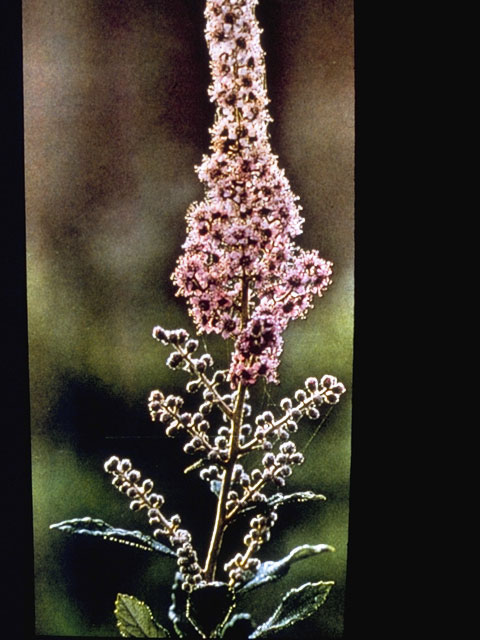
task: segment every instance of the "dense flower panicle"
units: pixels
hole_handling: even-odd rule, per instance
[[[211,130],[211,151],[197,168],[197,174],[207,190],[204,200],[192,204],[187,214],[188,235],[172,278],[179,294],[187,298],[190,312],[199,332],[213,332],[236,341],[230,372],[231,385],[254,384],[260,375],[269,381],[277,382],[277,370],[283,346],[281,335],[291,320],[303,317],[312,306],[315,294],[320,296],[330,283],[331,263],[319,257],[318,252],[301,250],[292,240],[302,232],[301,209],[285,175],[271,149],[267,128],[271,119],[267,109],[268,99],[265,84],[264,54],[260,41],[261,31],[254,13],[258,0],[206,0],[206,39],[209,48],[212,80],[209,89],[210,98],[216,105],[216,118]]]

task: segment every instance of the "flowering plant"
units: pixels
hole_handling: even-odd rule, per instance
[[[287,592],[268,620],[258,626],[247,611],[237,612],[243,595],[283,577],[295,561],[334,549],[326,544],[297,546],[282,560],[262,562],[258,555],[279,518],[279,509],[286,504],[326,499],[311,491],[283,493],[288,478],[304,460],[293,439],[304,416],[321,424],[346,389],[333,375],[306,378],[305,387],[280,402],[278,410],[255,413],[250,403],[250,391],[262,378],[268,383],[279,383],[278,372],[283,345],[283,334],[291,321],[303,317],[331,283],[332,264],[313,251],[302,250],[293,240],[302,232],[301,208],[269,144],[265,63],[255,11],[258,0],[206,0],[206,38],[211,67],[210,97],[217,109],[211,131],[211,149],[196,170],[205,188],[205,200],[193,203],[187,213],[187,237],[172,276],[177,295],[185,298],[198,335],[214,333],[233,344],[229,366],[215,370],[211,354],[199,354],[200,341],[184,329],[153,328],[153,338],[168,349],[167,367],[188,373],[187,394],[201,394],[196,411],[185,410],[183,396],[152,390],[148,403],[151,420],[165,426],[165,436],[182,440],[183,451],[194,460],[185,471],[196,471],[216,497],[217,504],[206,557],[202,563],[191,533],[183,526],[181,514],[169,515],[165,497],[155,491],[152,479],[143,477],[130,459],[112,455],[105,463],[105,471],[112,476],[112,484],[128,498],[131,511],[145,511],[153,536],[112,527],[103,521],[87,517],[56,523],[52,528],[129,543],[177,558],[168,621],[157,622],[148,606],[133,596],[119,593],[114,607],[121,636],[200,638],[266,638],[314,613],[324,602],[334,582],[328,581],[309,582]],[[240,530],[240,542],[233,557],[222,557],[222,542],[228,528]]]

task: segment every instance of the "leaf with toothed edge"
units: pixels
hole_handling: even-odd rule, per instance
[[[255,625],[252,620],[250,614],[246,613],[239,613],[232,617],[223,628],[221,638],[225,640],[244,640],[255,629]]]
[[[176,572],[174,581],[171,592],[171,604],[168,611],[168,616],[173,625],[175,632],[179,638],[187,638],[191,640],[197,639],[198,640],[202,637],[196,630],[188,619],[186,613],[187,603],[188,597],[186,592],[182,590],[181,586],[182,582],[182,578],[180,573]]]
[[[285,576],[293,563],[308,557],[328,551],[336,551],[333,547],[325,544],[311,545],[306,544],[295,548],[286,556],[282,559],[278,561],[267,561],[261,564],[253,578],[238,589],[237,594],[243,594],[268,583],[275,581]]]
[[[122,637],[170,638],[170,636],[167,630],[156,622],[150,609],[146,604],[133,596],[118,593],[116,599],[114,612],[117,619],[117,626]]]
[[[253,640],[257,638],[266,638],[279,631],[285,629],[302,620],[312,615],[325,601],[334,583],[333,581],[325,582],[320,581],[316,583],[307,583],[297,588],[292,589],[284,595],[282,601],[270,618],[256,629],[248,638]]]
[[[266,512],[275,510],[282,505],[304,503],[314,501],[326,501],[327,498],[321,494],[316,494],[311,491],[303,491],[285,495],[281,493],[277,493],[271,496],[264,502],[249,502],[236,513],[232,519],[233,521],[239,516],[249,511],[256,510]],[[211,490],[216,492],[212,486]]]
[[[325,501],[326,497],[321,494],[316,494],[311,491],[303,491],[301,492],[297,492],[285,495],[281,493],[274,494],[268,499],[266,504],[271,507],[277,507],[292,503],[301,503],[313,501]]]
[[[186,613],[189,620],[195,628],[201,634],[202,638],[208,638],[215,637],[214,632],[227,621],[232,611],[235,604],[235,595],[233,590],[226,583],[220,582],[212,582],[203,587],[197,587],[189,594]]]
[[[175,552],[166,546],[160,543],[153,538],[138,531],[131,531],[113,527],[102,520],[89,517],[84,517],[64,521],[50,525],[50,529],[56,529],[71,534],[96,536],[109,541],[125,544],[132,547],[148,551],[153,551],[176,558]]]

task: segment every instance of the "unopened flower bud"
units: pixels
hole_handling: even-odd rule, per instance
[[[304,390],[302,389],[298,389],[295,393],[295,399],[299,402],[305,402],[307,396]]]
[[[274,417],[271,411],[265,411],[263,414],[263,418],[266,423],[268,424],[272,424],[274,421]]]
[[[192,354],[197,349],[199,345],[198,341],[194,339],[189,339],[191,340],[188,340],[185,346],[187,353]]]
[[[180,526],[181,522],[181,518],[180,515],[176,514],[175,515],[171,517],[170,522],[173,527],[177,527]]]
[[[192,417],[192,415],[190,413],[186,412],[178,416],[178,420],[183,426],[187,426],[190,424]]]
[[[119,458],[116,456],[112,456],[105,462],[104,467],[105,471],[111,473],[117,471],[119,466],[120,462]]]
[[[328,404],[333,405],[338,403],[340,399],[340,396],[336,394],[331,391],[329,391],[325,393],[325,402]]]
[[[130,460],[125,458],[126,459],[122,459],[120,463],[120,467],[121,471],[125,472],[129,471],[132,467],[132,464]]]
[[[298,424],[293,420],[289,420],[285,425],[289,433],[294,433],[298,431]]]
[[[208,389],[206,389],[203,394],[203,397],[205,401],[212,402],[214,399],[214,393]]]
[[[280,403],[280,408],[285,412],[289,411],[292,407],[292,401],[291,399],[287,397],[288,398],[283,398]]]
[[[199,391],[201,387],[201,383],[197,380],[192,380],[187,383],[186,387],[186,391],[190,393],[195,393]]]
[[[299,465],[303,463],[304,461],[304,457],[302,453],[298,452],[294,453],[290,457],[289,461],[293,464]]]
[[[275,463],[275,457],[272,453],[268,453],[263,457],[262,462],[262,463],[266,468],[273,466]]]
[[[210,402],[204,402],[204,403],[200,405],[199,410],[200,413],[204,416],[208,415],[211,411],[213,407],[212,403]]]
[[[310,377],[306,379],[305,384],[306,388],[310,391],[313,392],[317,390],[318,388],[318,379],[314,377]]]
[[[333,376],[329,375],[324,375],[326,376],[323,376],[320,382],[323,387],[327,389],[328,389],[333,386],[337,383],[337,379]]]
[[[159,494],[154,493],[150,493],[149,497],[148,498],[149,503],[152,507],[156,507],[159,508],[164,504],[165,500],[163,496]]]
[[[138,470],[134,469],[127,473],[127,479],[132,483],[136,483],[140,480],[141,476],[140,472]]]
[[[252,482],[256,483],[257,482],[261,479],[262,475],[262,472],[257,468],[256,468],[252,470],[251,475]]]
[[[220,384],[226,381],[226,375],[224,371],[216,371],[214,375],[212,381],[213,384]]]
[[[142,484],[142,485],[141,489],[144,494],[146,494],[152,490],[154,485],[153,481],[150,479],[145,479]]]
[[[169,368],[174,369],[178,368],[183,361],[182,355],[177,352],[171,353],[167,360],[166,363]]]
[[[288,442],[282,443],[280,446],[280,451],[284,454],[291,454],[295,452],[296,450],[296,444],[290,441]]]
[[[165,345],[168,344],[168,337],[167,333],[163,328],[159,326],[155,326],[153,329],[152,334],[153,338],[159,341],[162,341]]]

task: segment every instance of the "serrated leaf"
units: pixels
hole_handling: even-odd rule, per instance
[[[311,545],[306,544],[295,548],[284,558],[278,561],[267,561],[261,564],[254,577],[241,587],[238,591],[239,595],[245,593],[265,584],[272,582],[285,576],[288,572],[292,564],[302,559],[328,551],[336,551],[333,547],[325,544]]]
[[[233,616],[229,622],[224,627],[221,637],[225,640],[244,640],[254,630],[255,626],[249,613],[240,613]]]
[[[115,603],[115,608],[114,612],[117,619],[117,626],[122,637],[166,638],[170,637],[166,629],[156,622],[150,609],[146,604],[133,596],[122,594],[118,594]]]
[[[249,639],[264,638],[268,637],[278,631],[289,627],[313,614],[325,601],[334,583],[330,581],[325,583],[321,581],[316,583],[307,583],[298,588],[295,588],[286,593],[278,607],[270,618],[256,629],[249,637]]]
[[[277,493],[271,496],[263,503],[249,503],[239,511],[234,518],[234,519],[239,515],[254,510],[265,512],[270,512],[277,509],[277,508],[288,504],[303,503],[313,501],[325,501],[326,497],[321,494],[316,494],[311,491],[303,491],[285,495],[281,493]]]
[[[50,529],[56,529],[71,534],[97,536],[109,541],[125,544],[143,550],[156,552],[176,558],[175,552],[168,547],[160,543],[153,538],[138,531],[131,531],[120,528],[113,527],[102,520],[89,517],[77,518],[50,525]]]
[[[168,611],[168,616],[179,638],[198,639],[201,637],[188,619],[186,614],[187,602],[187,593],[181,589],[182,580],[180,572],[176,572],[174,582],[172,586],[171,597],[171,604]]]
[[[273,494],[266,502],[266,504],[271,507],[276,507],[285,505],[291,503],[300,503],[319,500],[325,501],[326,497],[321,494],[316,494],[311,491],[303,491],[301,492],[297,492],[290,494],[285,495],[281,493]]]
[[[213,632],[227,620],[231,612],[234,605],[234,592],[226,583],[218,582],[212,582],[203,587],[199,587],[193,590],[188,597],[187,608],[187,616],[194,626],[201,634],[204,638],[210,638]]]

